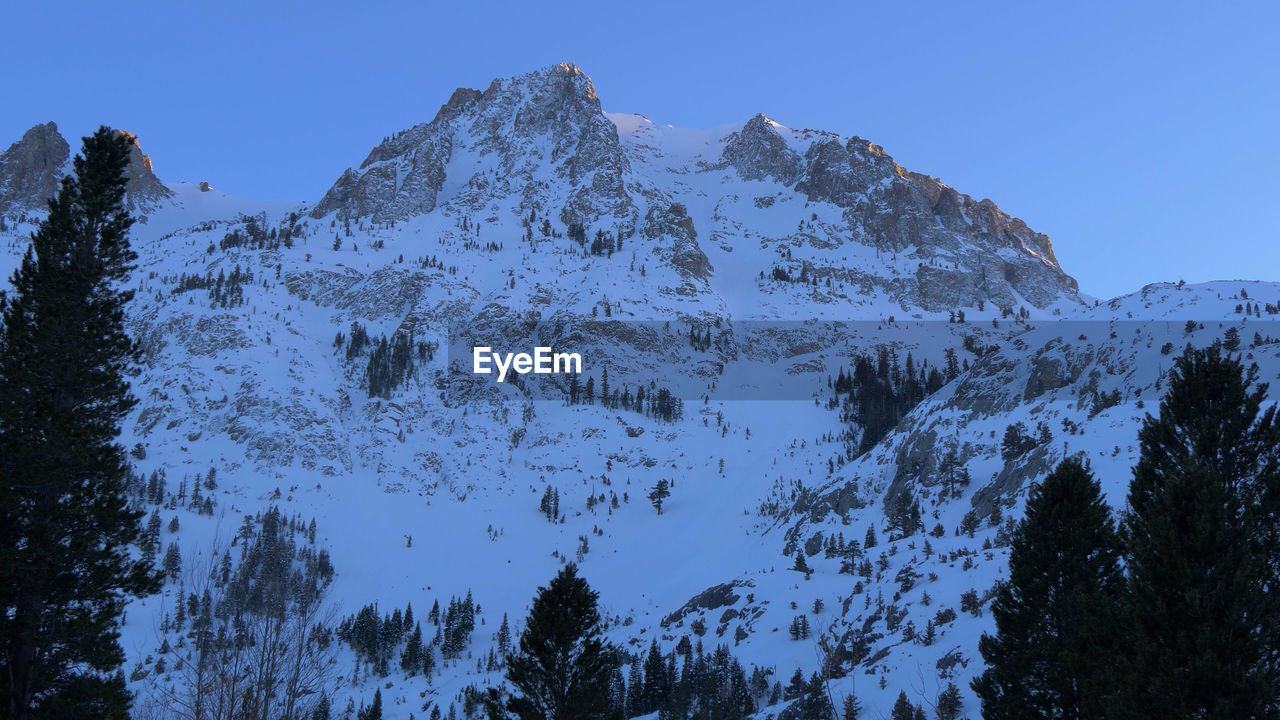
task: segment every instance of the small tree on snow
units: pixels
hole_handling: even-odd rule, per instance
[[[662,506],[665,499],[670,496],[669,482],[665,479],[660,479],[649,493],[648,497],[660,516],[662,513]]]

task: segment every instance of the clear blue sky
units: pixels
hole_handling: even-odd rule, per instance
[[[223,191],[264,199],[314,199],[383,136],[430,118],[456,86],[484,88],[490,80],[562,61],[577,62],[592,76],[606,110],[644,113],[658,122],[691,127],[715,126],[763,112],[785,124],[858,135],[883,145],[903,166],[939,177],[964,193],[989,198],[1052,238],[1061,263],[1086,291],[1106,298],[1157,280],[1280,279],[1280,41],[1277,3],[1155,3],[896,2],[813,5],[595,0],[591,3],[381,2],[251,2],[168,0],[153,2],[10,2],[0,20],[0,66],[3,70],[0,148],[17,139],[29,125],[53,119],[73,141],[101,122],[136,132],[164,180],[208,180]]]

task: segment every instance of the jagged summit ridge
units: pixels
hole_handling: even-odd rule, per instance
[[[311,212],[313,217],[369,218],[375,222],[402,221],[439,210],[456,215],[526,218],[532,210],[584,228],[650,239],[650,249],[691,283],[677,290],[685,295],[702,292],[717,263],[706,255],[708,238],[727,248],[761,232],[757,228],[794,215],[803,218],[795,232],[761,238],[767,244],[809,248],[798,262],[790,251],[786,273],[857,286],[862,294],[892,295],[905,305],[934,310],[993,303],[1002,308],[1047,307],[1061,298],[1078,298],[1077,283],[1060,268],[1048,238],[986,200],[974,200],[934,178],[901,168],[883,148],[864,139],[822,131],[789,129],[760,113],[742,124],[715,131],[687,131],[658,127],[642,116],[606,116],[591,80],[577,65],[559,64],[511,78],[494,80],[485,90],[457,89],[432,120],[391,136],[373,148],[359,167],[346,170]],[[845,249],[852,242],[876,252],[876,262],[854,261]],[[836,218],[798,212],[796,203],[826,207]],[[876,267],[885,253],[900,267],[892,271]],[[675,204],[688,209],[687,218],[673,223]],[[748,192],[759,202],[753,210],[740,202]]]
[[[494,80],[484,92],[460,87],[430,122],[420,124],[384,140],[370,152],[358,169],[347,169],[311,212],[317,218],[334,212],[344,218],[369,217],[380,223],[435,211],[447,179],[457,190],[453,199],[459,211],[476,210],[494,201],[514,197],[522,210],[551,208],[567,222],[610,215],[634,225],[635,212],[621,183],[628,164],[621,150],[616,128],[604,116],[590,78],[575,65],[561,64],[505,80]],[[453,178],[445,169],[453,161]]]
[[[1073,294],[1079,289],[1074,279],[1061,270],[1048,237],[1007,214],[989,200],[974,200],[932,177],[901,168],[882,147],[856,136],[846,139],[823,131],[793,131],[757,114],[738,131],[727,136],[721,157],[742,179],[771,181],[800,193],[809,202],[826,202],[840,208],[849,228],[862,242],[891,253],[907,252],[923,260],[916,275],[916,292],[931,305],[967,305],[978,299],[988,299],[1003,307],[1013,307],[1022,298],[1041,308],[1063,292]]]
[[[0,213],[17,213],[42,210],[45,204],[57,191],[59,181],[70,171],[70,147],[59,131],[55,123],[51,121],[31,128],[0,156]],[[143,153],[135,134],[117,128],[116,133],[125,137],[130,145],[126,202],[130,210],[137,212],[149,212],[172,198],[175,194],[154,175],[151,158]]]

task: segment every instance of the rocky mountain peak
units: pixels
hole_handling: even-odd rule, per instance
[[[442,105],[432,122],[446,121],[457,116],[471,107],[484,95],[481,91],[469,88],[457,88],[446,103]]]
[[[379,222],[402,219],[434,211],[439,203],[448,202],[467,214],[506,197],[518,196],[521,207],[553,211],[567,222],[593,220],[608,214],[618,219],[617,224],[634,224],[636,214],[623,185],[623,173],[629,168],[614,125],[604,116],[591,79],[576,65],[562,63],[510,78],[494,80],[484,91],[458,88],[431,121],[393,135],[374,148],[358,168],[345,171],[312,211],[317,218],[335,212],[342,217],[370,217]],[[451,198],[440,197],[450,164],[465,167],[448,184],[459,189]]]
[[[791,185],[798,180],[803,169],[803,160],[787,143],[779,133],[777,124],[761,113],[749,119],[742,129],[729,137],[723,151],[723,158],[734,168],[743,179],[752,180],[772,179],[784,185]]]
[[[34,126],[25,132],[21,139],[11,145],[0,157],[0,212],[17,212],[40,209],[55,192],[70,153],[69,145],[59,132],[54,121]]]
[[[43,209],[45,204],[57,191],[60,180],[69,170],[70,147],[52,121],[31,128],[0,156],[0,212],[19,212]],[[174,193],[154,175],[151,158],[143,153],[134,134],[117,128],[117,135],[124,136],[130,144],[126,203],[131,210],[145,212],[153,209],[160,203],[171,198]]]
[[[555,133],[566,125],[579,127],[602,115],[601,105],[592,81],[578,66],[561,63],[505,81],[495,81],[486,92],[482,100],[505,106],[515,102],[514,129],[524,132]]]
[[[615,121],[604,114],[591,78],[576,65],[563,63],[491,82],[484,90],[457,89],[431,120],[392,135],[373,148],[358,169],[347,169],[313,209],[314,217],[369,218],[380,224],[438,212],[474,217],[509,218],[547,217],[589,233],[639,234],[679,274],[682,290],[698,289],[712,274],[713,260],[699,245],[707,241],[729,248],[752,230],[729,209],[738,195],[730,191],[710,216],[699,198],[721,192],[710,178],[719,174],[729,186],[744,181],[777,185],[772,196],[752,188],[751,206],[764,210],[779,201],[824,205],[784,241],[820,249],[786,268],[764,268],[769,277],[794,274],[858,286],[863,297],[874,288],[908,305],[934,311],[991,303],[1008,310],[1025,303],[1041,308],[1077,295],[1076,283],[1060,269],[1047,238],[988,202],[962,195],[934,178],[905,170],[881,147],[862,138],[785,127],[759,113],[730,133],[699,141],[696,134],[624,124],[625,144]],[[873,249],[876,263],[851,264],[841,247],[849,241]],[[690,208],[682,219],[667,210],[677,205]]]
[[[133,133],[116,128],[115,135],[125,137],[130,146],[127,192],[127,203],[132,210],[144,210],[152,208],[158,203],[173,197],[173,192],[161,182],[155,174],[150,156],[143,153],[137,138]]]
[[[907,252],[917,261],[915,276],[901,296],[912,304],[931,309],[972,305],[985,300],[1007,309],[1024,300],[1043,308],[1062,295],[1075,296],[1077,284],[1060,269],[1047,236],[1029,229],[1021,220],[1009,216],[989,200],[974,200],[934,178],[902,168],[882,147],[859,137],[843,138],[832,133],[784,128],[763,115],[757,115],[725,138],[721,159],[744,180],[771,181],[803,196],[808,202],[834,205],[860,242],[892,254]]]

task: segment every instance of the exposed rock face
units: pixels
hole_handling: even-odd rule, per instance
[[[742,129],[729,137],[723,152],[724,159],[734,168],[743,179],[752,180],[772,179],[784,185],[791,185],[799,179],[804,163],[798,154],[792,150],[774,128],[774,123],[762,114],[757,114],[746,123]]]
[[[59,180],[69,157],[69,146],[59,133],[55,123],[49,122],[30,128],[21,138],[0,155],[0,212],[17,212],[43,208],[45,202],[56,193]]]
[[[313,217],[336,213],[342,218],[370,217],[379,223],[431,212],[444,200],[461,212],[476,211],[492,201],[514,195],[522,197],[522,206],[554,212],[564,222],[594,223],[606,216],[616,225],[633,229],[636,212],[622,180],[629,166],[620,146],[616,128],[603,114],[590,79],[576,66],[562,64],[507,80],[496,80],[484,91],[458,89],[432,120],[391,137],[373,149],[358,170],[347,169],[313,210]],[[449,163],[460,153],[474,162],[454,170],[459,176],[446,178],[457,193],[441,199]],[[539,170],[551,168],[551,178]]]
[[[152,209],[162,202],[172,197],[174,193],[162,183],[154,174],[151,158],[143,153],[135,135],[127,131],[116,129],[116,134],[125,137],[130,145],[129,165],[127,171],[128,177],[126,203],[131,210],[142,211]]]
[[[881,147],[855,137],[849,139],[844,146],[833,138],[813,143],[805,154],[806,166],[803,178],[795,188],[813,200],[823,200],[842,207],[850,207],[857,201],[865,197],[875,184],[897,175],[900,169]]]
[[[911,251],[920,260],[911,296],[926,308],[969,306],[982,299],[1010,309],[1022,299],[1042,308],[1064,293],[1075,294],[1078,284],[1060,269],[1047,236],[1030,230],[1020,219],[1010,217],[989,200],[976,201],[933,178],[900,168],[880,147],[855,137],[843,145],[833,140],[814,143],[806,154],[807,166],[802,180],[795,187],[812,201],[827,201],[845,209],[845,218],[859,230],[863,241],[887,252]]]
[[[318,217],[337,211],[340,217],[352,218],[369,216],[380,222],[431,212],[436,206],[437,196],[445,180],[445,165],[450,159],[454,129],[450,120],[475,101],[477,91],[458,89],[430,123],[421,124],[386,139],[372,150],[357,170],[348,167],[313,210],[312,215]]]
[[[677,202],[664,207],[660,205],[652,206],[646,216],[644,230],[645,235],[657,243],[659,255],[679,272],[685,280],[705,280],[711,272],[712,268],[708,258],[697,243],[696,231],[685,207]]]
[[[479,100],[478,116],[470,128],[470,135],[481,137],[479,147],[491,148],[499,154],[502,170],[521,180],[532,180],[545,163],[554,167],[555,176],[566,186],[567,201],[561,206],[554,194],[525,199],[559,211],[561,222],[595,223],[602,217],[614,217],[617,223],[635,226],[635,210],[623,184],[623,175],[630,169],[620,144],[616,126],[605,117],[590,78],[576,65],[561,64],[516,78],[492,83]]]
[[[930,177],[904,170],[880,147],[858,137],[846,139],[832,133],[786,128],[759,114],[734,131],[677,160],[668,154],[688,153],[688,140],[667,148],[651,128],[634,133],[634,120],[618,120],[631,129],[624,144],[615,121],[604,115],[590,79],[576,66],[563,64],[491,83],[485,90],[458,89],[432,120],[389,137],[372,150],[359,168],[345,171],[311,212],[314,217],[367,218],[384,223],[442,210],[460,216],[535,215],[629,236],[638,230],[652,242],[648,248],[676,270],[684,283],[673,290],[682,295],[694,295],[713,269],[692,228],[704,218],[678,217],[670,210],[685,203],[694,208],[698,191],[680,175],[730,173],[724,182],[740,179],[778,184],[787,196],[834,205],[842,220],[802,231],[800,241],[828,252],[807,257],[808,277],[848,287],[859,295],[888,294],[904,304],[939,311],[990,303],[1009,310],[1027,304],[1042,308],[1077,293],[1076,283],[1059,268],[1048,239],[986,200],[977,201]],[[720,247],[731,247],[755,228],[717,210],[708,232]],[[892,270],[845,263],[841,245],[850,241],[875,248],[900,265]],[[761,195],[760,209],[772,208],[774,198]]]
[[[49,122],[30,129],[0,157],[0,212],[40,210],[56,192],[61,179],[69,169],[70,146],[58,131],[55,123]],[[161,183],[154,173],[150,157],[142,153],[135,135],[122,130],[115,130],[117,134],[125,136],[131,145],[129,161],[126,203],[130,210],[145,212],[174,196],[172,191]]]
[[[719,584],[708,588],[692,598],[678,609],[665,617],[660,624],[665,628],[675,624],[685,617],[701,610],[713,610],[732,605],[738,601],[740,596],[734,589],[754,587],[751,583],[739,579],[728,583]]]
[[[899,296],[903,302],[932,310],[972,306],[983,300],[1009,309],[1025,301],[1042,308],[1064,295],[1075,296],[1078,286],[1060,269],[1047,236],[1030,230],[1021,220],[1010,217],[989,200],[977,201],[930,177],[903,169],[879,146],[857,137],[844,140],[833,134],[809,130],[793,131],[758,115],[725,139],[720,161],[746,180],[771,180],[802,195],[810,202],[830,203],[841,209],[853,240],[893,255],[904,253],[916,263],[914,277],[866,277],[859,268],[823,267],[819,259],[811,270],[819,277],[830,276],[868,288],[876,287]]]

